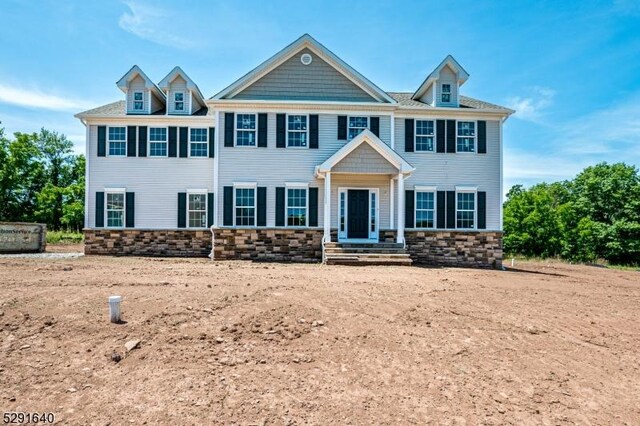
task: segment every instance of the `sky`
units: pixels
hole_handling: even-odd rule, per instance
[[[414,91],[447,54],[452,54],[471,76],[461,88],[461,94],[516,109],[504,126],[504,164],[505,192],[512,184],[530,184],[568,179],[587,166],[603,161],[640,165],[640,0],[578,1],[473,0],[431,1],[295,1],[266,0],[222,1],[77,0],[2,0],[0,11],[0,120],[7,134],[37,131],[42,127],[65,134],[74,143],[77,152],[84,152],[85,129],[72,114],[124,98],[114,83],[136,63],[157,83],[176,65],[181,66],[209,98],[306,32],[386,91]]]

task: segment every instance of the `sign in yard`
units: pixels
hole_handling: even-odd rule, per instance
[[[42,224],[30,223],[6,222],[0,222],[0,253],[17,253],[44,252],[46,245],[46,225]]]

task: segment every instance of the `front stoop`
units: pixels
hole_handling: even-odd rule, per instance
[[[325,254],[326,264],[331,265],[387,265],[410,266],[412,261],[402,244],[388,243],[337,243],[334,242],[325,244]]]

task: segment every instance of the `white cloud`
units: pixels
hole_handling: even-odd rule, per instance
[[[175,34],[170,31],[177,16],[162,9],[132,0],[122,2],[130,9],[130,13],[126,12],[121,15],[119,21],[120,28],[143,39],[162,45],[182,49],[188,49],[197,46],[193,41]],[[185,28],[183,25],[178,27]]]
[[[514,117],[524,120],[539,123],[543,117],[547,108],[552,105],[555,92],[552,88],[536,86],[529,89],[530,93],[531,92],[529,96],[517,96],[507,99],[507,106],[516,111]]]
[[[35,109],[43,109],[57,111],[70,111],[77,112],[81,110],[91,108],[92,104],[87,101],[45,93],[37,89],[30,89],[22,88],[12,85],[0,84],[0,103],[10,104]]]

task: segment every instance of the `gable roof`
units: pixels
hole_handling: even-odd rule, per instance
[[[423,96],[430,85],[436,80],[437,80],[442,69],[447,65],[456,75],[457,80],[460,86],[469,78],[469,75],[459,63],[454,59],[452,55],[448,55],[426,78],[415,93],[413,94],[412,99],[418,99]]]
[[[332,66],[373,98],[382,103],[395,103],[395,100],[373,83],[367,79],[308,34],[305,34],[245,75],[212,97],[211,99],[230,99],[254,83],[297,53],[306,48],[310,50]]]
[[[491,112],[495,111],[500,113],[513,114],[515,111],[506,107],[487,102],[461,95],[459,95],[459,108],[464,109],[473,109]],[[437,108],[429,104],[413,99],[413,93],[409,92],[389,92],[387,93],[397,101],[400,108],[423,109],[428,110]],[[451,110],[451,107],[443,107]]]
[[[160,89],[142,70],[139,66],[135,65],[118,80],[116,84],[125,94],[128,88],[128,83],[132,81],[136,76],[140,76],[145,82],[145,87],[154,91],[156,95],[162,99],[166,98],[164,94]]]
[[[409,174],[416,169],[407,162],[395,151],[376,136],[370,130],[365,129],[349,142],[346,144],[320,165],[316,166],[316,174],[328,172],[357,148],[364,143],[368,144],[384,158],[390,163],[397,168],[400,173],[405,174]]]
[[[204,105],[204,97],[198,87],[188,75],[178,66],[176,66],[162,79],[158,85],[162,90],[167,90],[172,82],[179,76],[185,80],[187,84],[187,88],[193,92],[199,98],[198,101]]]

